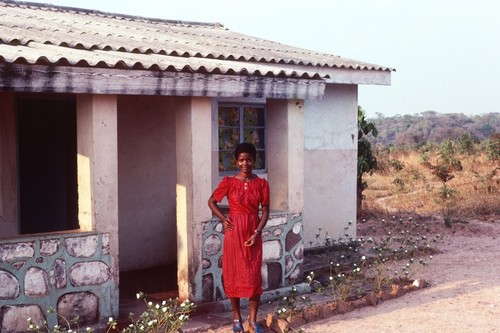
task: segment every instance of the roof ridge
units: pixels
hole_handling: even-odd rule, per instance
[[[81,13],[103,15],[101,16],[110,17],[121,18],[140,21],[143,20],[154,22],[173,24],[192,25],[215,27],[223,28],[225,26],[221,23],[217,22],[212,23],[191,21],[176,20],[156,18],[133,15],[124,14],[120,13],[106,12],[92,9],[88,9],[76,7],[64,6],[56,5],[45,3],[40,3],[28,1],[0,0],[0,3],[4,3],[9,5],[22,6],[30,6],[34,7],[54,9],[62,11],[73,11]]]

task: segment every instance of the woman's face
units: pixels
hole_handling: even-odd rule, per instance
[[[241,172],[245,173],[249,173],[253,170],[254,162],[253,156],[249,153],[243,152],[238,155],[237,164],[237,165]]]

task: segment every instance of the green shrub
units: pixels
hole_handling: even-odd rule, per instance
[[[106,333],[113,332],[130,333],[134,332],[157,333],[173,333],[180,332],[181,327],[185,325],[189,320],[189,314],[194,310],[195,305],[188,300],[181,303],[178,299],[169,299],[160,303],[155,304],[147,299],[147,295],[141,292],[137,294],[137,298],[145,302],[147,308],[137,319],[132,312],[129,316],[131,323],[125,328],[121,330],[118,329],[116,320],[110,317],[107,324],[108,326]],[[28,330],[32,332],[45,333],[59,333],[63,332],[72,333],[79,333],[83,332],[90,333],[94,332],[94,329],[89,327],[84,328],[80,328],[78,317],[69,319],[57,314],[54,308],[49,308],[48,313],[56,313],[63,323],[63,325],[56,325],[50,328],[46,322],[40,323],[36,323],[30,318],[27,319],[29,327]]]

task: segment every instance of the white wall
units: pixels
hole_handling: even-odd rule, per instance
[[[311,246],[309,241],[315,242],[317,234],[322,227],[321,235],[324,236],[326,231],[334,238],[342,236],[344,227],[352,220],[353,225],[350,231],[354,236],[356,213],[356,184],[357,162],[357,85],[337,85],[327,84],[324,100],[305,100],[305,144],[304,171],[305,175],[304,212],[304,238],[306,246]]]
[[[175,263],[177,254],[176,241],[176,157],[174,98],[139,96],[118,96],[118,134],[119,204],[119,245],[120,271],[152,267],[162,264]]]

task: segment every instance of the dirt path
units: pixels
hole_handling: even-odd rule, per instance
[[[441,249],[443,253],[436,255],[428,267],[418,275],[431,283],[431,287],[407,294],[399,298],[384,302],[374,307],[369,307],[309,324],[303,327],[307,333],[348,332],[420,332],[456,333],[461,332],[500,332],[500,220],[492,222],[472,222],[468,229],[447,235]]]

